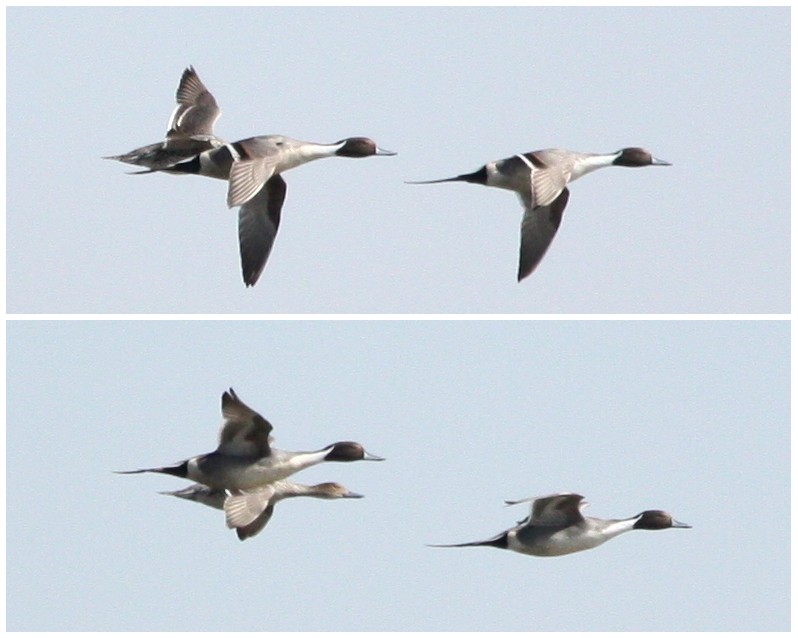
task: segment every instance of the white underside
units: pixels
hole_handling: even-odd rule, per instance
[[[232,463],[226,467],[223,461],[215,463],[212,470],[208,468],[201,469],[196,458],[188,462],[188,478],[202,484],[219,489],[238,490],[252,490],[285,478],[303,469],[322,462],[328,453],[327,450],[305,453],[296,453],[273,449],[270,456],[248,465],[243,466],[238,463]]]
[[[516,552],[538,556],[559,556],[594,548],[619,535],[633,529],[635,519],[614,521],[608,521],[586,518],[586,525],[572,526],[561,530],[549,536],[542,537],[531,545],[521,543],[517,537],[517,530],[512,530],[508,535],[508,548]]]

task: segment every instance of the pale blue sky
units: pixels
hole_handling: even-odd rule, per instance
[[[212,322],[11,322],[7,325],[7,629],[24,630],[788,630],[790,613],[789,432],[789,324],[785,322],[308,321]],[[156,494],[187,483],[169,476],[116,476],[110,471],[167,463],[212,449],[220,422],[219,396],[229,385],[273,423],[277,445],[286,449],[315,449],[338,439],[354,439],[388,459],[383,463],[326,464],[295,476],[303,482],[338,481],[367,496],[359,501],[282,503],[264,533],[242,544],[225,528],[222,513]],[[586,494],[593,516],[622,517],[662,507],[694,529],[630,533],[594,550],[555,559],[538,559],[488,548],[432,549],[424,544],[484,539],[514,524],[526,510],[503,507],[503,500],[570,490]]]
[[[788,312],[789,300],[789,9],[422,8],[243,8],[7,9],[7,306],[10,312],[396,313],[637,312]],[[224,183],[195,177],[127,176],[125,165],[100,159],[162,138],[179,76],[192,63],[223,108],[217,132],[229,140],[274,132],[321,142],[367,134],[398,157],[324,161],[290,172],[281,230],[259,285],[247,291],[240,279],[235,211],[226,210]],[[466,184],[410,186],[403,181],[447,177],[513,154],[552,146],[605,153],[629,145],[642,145],[675,165],[667,169],[608,169],[575,184],[560,232],[538,271],[520,285],[515,281],[521,209],[513,194]]]

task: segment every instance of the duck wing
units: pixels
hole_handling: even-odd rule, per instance
[[[176,92],[176,98],[177,106],[170,119],[167,135],[167,143],[174,138],[185,138],[199,136],[206,139],[215,138],[213,130],[214,124],[221,114],[215,99],[199,78],[194,68],[191,66],[184,70]]]
[[[236,528],[236,532],[239,540],[243,541],[250,537],[257,535],[269,522],[274,510],[275,503],[271,501],[263,511],[251,524]]]
[[[270,484],[259,489],[232,494],[225,499],[224,508],[227,526],[232,529],[245,527],[256,521],[270,503],[275,494],[275,488]]]
[[[544,207],[553,203],[560,195],[565,188],[570,178],[573,165],[572,153],[558,149],[545,149],[524,154],[523,157],[532,165],[531,178],[531,185],[535,207]]]
[[[568,188],[563,188],[558,197],[547,206],[534,206],[534,197],[526,193],[519,195],[525,210],[521,226],[521,233],[518,278],[519,282],[533,272],[544,256],[559,228],[564,210],[570,197]]]
[[[227,455],[254,458],[262,458],[270,455],[271,451],[270,447],[272,426],[268,421],[241,401],[232,388],[222,394],[222,413],[225,421],[220,434],[220,440],[216,452]]]
[[[505,502],[509,505],[532,501],[530,516],[525,520],[518,523],[522,525],[530,525],[544,527],[563,527],[575,524],[585,520],[580,511],[586,504],[582,495],[574,493],[562,493],[542,497],[530,498]]]
[[[284,138],[280,136],[261,136],[241,140],[232,145],[239,155],[234,161],[230,169],[227,200],[228,207],[240,206],[244,204],[257,194],[265,183],[274,175],[277,168],[284,156]]]
[[[246,286],[254,286],[261,274],[269,257],[279,227],[281,211],[286,193],[286,183],[279,174],[270,178],[256,195],[239,208],[239,238],[242,275]]]
[[[584,518],[580,510],[586,504],[582,495],[574,493],[565,493],[539,498],[533,502],[530,522],[537,526],[567,526],[582,522]]]

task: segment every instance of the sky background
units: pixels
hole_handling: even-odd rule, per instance
[[[789,322],[577,321],[255,321],[9,321],[7,328],[7,629],[12,630],[661,630],[788,630],[790,617],[789,432]],[[317,449],[337,440],[358,440],[385,463],[324,464],[295,476],[301,482],[339,481],[366,498],[331,502],[297,499],[280,504],[270,524],[259,536],[242,543],[225,527],[221,512],[156,494],[189,484],[172,476],[117,476],[110,471],[170,463],[214,448],[220,417],[220,394],[229,386],[273,423],[276,445],[284,449]],[[591,551],[546,560],[488,548],[434,549],[424,545],[486,539],[526,516],[524,506],[506,508],[502,501],[571,490],[586,495],[592,517],[627,517],[649,508],[663,508],[694,529],[630,533]]]
[[[7,309],[14,313],[670,313],[780,313],[789,311],[789,9],[422,8],[191,8],[7,9]],[[281,228],[264,274],[255,289],[245,289],[240,277],[236,213],[225,208],[225,183],[191,176],[128,176],[126,165],[99,159],[161,140],[174,105],[174,91],[183,68],[192,63],[223,109],[216,133],[228,140],[275,133],[324,143],[362,134],[399,153],[398,157],[321,161],[290,172]],[[520,285],[515,281],[522,210],[514,194],[467,184],[409,186],[403,181],[440,178],[474,170],[490,161],[545,147],[609,153],[625,146],[645,146],[673,167],[605,170],[575,184],[559,234],[538,270]]]

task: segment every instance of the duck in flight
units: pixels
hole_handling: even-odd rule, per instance
[[[519,282],[533,272],[543,258],[559,227],[569,198],[567,185],[580,177],[597,169],[612,166],[638,167],[649,166],[670,166],[670,163],[655,158],[645,149],[635,147],[622,149],[614,153],[600,154],[574,152],[560,149],[545,149],[516,155],[512,157],[488,163],[474,172],[437,180],[407,182],[411,184],[430,184],[459,181],[484,185],[514,191],[519,196],[524,212],[521,228],[520,256],[517,277]]]
[[[634,530],[659,530],[673,528],[690,528],[691,526],[675,520],[666,512],[659,510],[646,510],[632,517],[623,519],[604,519],[582,516],[581,509],[587,504],[581,494],[564,493],[537,498],[505,502],[509,505],[532,501],[530,515],[516,526],[487,540],[445,545],[430,545],[434,547],[456,547],[487,546],[511,550],[519,553],[542,557],[558,556],[591,549],[623,533]]]
[[[141,173],[166,172],[174,174],[196,174],[228,181],[227,206],[240,207],[238,228],[242,276],[246,287],[255,286],[269,257],[279,226],[281,213],[286,193],[286,184],[281,174],[308,162],[329,157],[359,158],[373,156],[392,156],[396,153],[378,147],[371,139],[364,137],[350,137],[331,144],[322,144],[294,139],[280,135],[256,136],[229,143],[215,136],[213,127],[221,112],[214,97],[201,81],[192,66],[184,71],[176,93],[177,106],[170,119],[165,141],[145,146],[121,155],[105,157],[146,168]]]
[[[236,530],[239,540],[245,540],[258,534],[271,519],[276,503],[288,498],[299,497],[310,497],[331,500],[345,498],[360,498],[364,496],[350,491],[339,483],[323,483],[309,486],[300,484],[287,480],[279,480],[247,493],[231,494],[225,490],[213,489],[203,485],[195,484],[181,490],[160,492],[160,493],[200,503],[213,508],[225,511],[227,526]]]
[[[287,189],[282,173],[311,161],[332,157],[360,158],[374,156],[391,156],[397,153],[379,148],[373,140],[363,137],[346,138],[331,144],[322,144],[293,139],[282,135],[266,135],[244,139],[202,152],[191,159],[158,169],[152,169],[144,172],[160,171],[181,174],[195,174],[228,181],[227,207],[239,207],[239,239],[242,274],[245,286],[255,286],[268,259],[279,227],[281,212]]]
[[[190,458],[175,465],[116,472],[120,474],[135,474],[147,472],[166,474],[188,479],[214,489],[235,492],[257,489],[275,481],[281,480],[303,469],[324,462],[348,462],[362,460],[380,461],[384,459],[366,452],[361,444],[348,441],[337,442],[317,451],[309,452],[293,452],[272,448],[272,425],[258,413],[242,402],[232,388],[222,394],[222,413],[225,420],[221,430],[219,443],[215,451]]]

